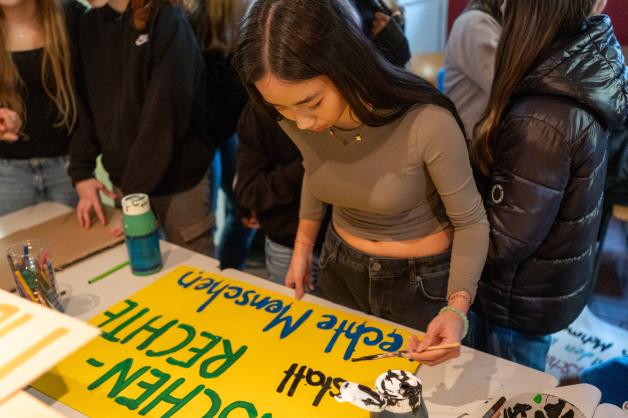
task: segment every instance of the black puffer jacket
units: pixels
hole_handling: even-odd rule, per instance
[[[624,125],[628,116],[628,78],[620,48],[608,17],[598,16],[588,20],[582,31],[574,36],[526,77],[512,98],[508,111],[493,140],[494,163],[490,178],[485,180],[487,213],[491,227],[491,239],[488,259],[473,308],[479,315],[495,323],[523,333],[546,334],[561,330],[571,323],[583,309],[591,292],[595,243],[599,226],[607,161],[606,155],[608,131]]]

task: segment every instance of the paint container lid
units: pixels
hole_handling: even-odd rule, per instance
[[[420,379],[412,373],[402,370],[389,370],[378,377],[376,381],[376,390],[383,395],[387,402],[386,410],[391,412],[402,413],[414,411],[418,409],[422,402],[422,385]]]
[[[339,389],[339,394],[333,397],[340,403],[347,402],[364,410],[371,412],[380,412],[385,408],[386,401],[381,394],[369,387],[351,382],[343,382]]]
[[[344,382],[340,388],[340,393],[334,397],[339,402],[347,402],[367,411],[382,413],[371,416],[379,416],[387,412],[395,414],[402,414],[409,413],[415,416],[415,412],[419,410],[422,404],[422,387],[420,379],[413,374],[409,372],[401,370],[390,370],[377,377],[375,389],[355,383],[349,382]]]
[[[121,201],[121,205],[123,210],[124,215],[135,216],[144,214],[150,212],[150,203],[149,198],[147,194],[139,193],[124,196]]]

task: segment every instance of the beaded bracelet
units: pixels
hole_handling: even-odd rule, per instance
[[[463,313],[463,312],[456,308],[451,306],[446,306],[442,308],[441,308],[439,312],[439,314],[446,312],[451,312],[459,316],[460,318],[463,322],[463,331],[462,338],[466,337],[467,334],[469,329],[469,321],[467,315]]]
[[[472,301],[469,296],[468,297],[465,293],[459,292],[455,292],[457,293],[452,293],[448,298],[448,302],[457,298],[461,298],[467,301],[470,306],[472,303]]]

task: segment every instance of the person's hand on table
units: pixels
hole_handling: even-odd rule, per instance
[[[284,285],[295,290],[294,294],[296,299],[299,300],[303,297],[306,289],[312,291],[314,287],[311,280],[311,275],[313,255],[313,245],[297,242],[295,242],[293,255],[291,260],[289,269],[284,281]]]
[[[76,209],[78,221],[80,226],[87,229],[91,226],[91,212],[94,211],[101,225],[104,226],[107,224],[107,219],[103,210],[99,194],[99,192],[103,192],[107,196],[115,200],[118,196],[114,192],[110,190],[101,182],[94,178],[79,181],[75,186],[80,199]]]
[[[455,343],[460,343],[464,337],[463,333],[465,327],[463,319],[456,313],[451,311],[443,311],[433,318],[429,324],[425,334],[421,341],[414,335],[410,338],[407,349],[414,352],[408,355],[409,358],[423,363],[430,366],[438,365],[448,360],[458,357],[461,351],[460,347],[447,349],[423,352],[426,348],[431,346]],[[449,306],[466,315],[470,307],[470,296],[466,291],[453,293],[449,298]]]
[[[19,132],[20,132],[22,126],[22,122],[20,116],[14,111],[10,109],[4,107],[0,109],[0,141],[14,142],[18,140],[20,136]]]
[[[124,227],[122,219],[118,219],[118,221],[114,223],[110,229],[109,230],[110,235],[114,236],[115,237],[119,237],[123,235],[124,233]]]

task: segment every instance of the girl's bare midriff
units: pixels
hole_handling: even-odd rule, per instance
[[[352,234],[338,225],[334,225],[334,229],[343,240],[352,247],[365,253],[381,257],[400,258],[423,257],[439,254],[448,250],[452,246],[453,232],[453,228],[449,227],[442,231],[423,237],[411,240],[393,241],[374,241],[358,237]]]

